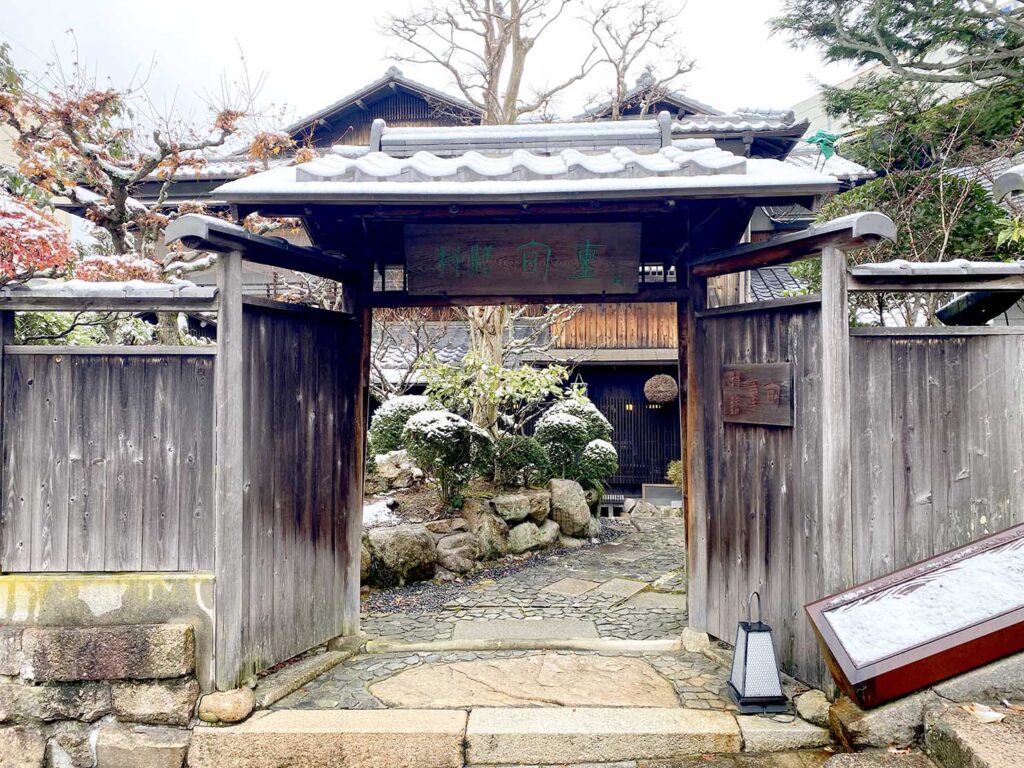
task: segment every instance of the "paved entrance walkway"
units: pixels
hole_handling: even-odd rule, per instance
[[[728,672],[700,654],[667,649],[686,625],[684,522],[679,519],[637,519],[638,530],[626,520],[607,521],[605,543],[552,553],[510,569],[499,568],[463,585],[420,586],[377,594],[366,604],[362,623],[373,647],[385,652],[356,655],[277,703],[276,708],[325,709],[441,708],[487,706],[678,707],[719,710],[730,709],[723,692]],[[531,650],[464,650],[494,641],[538,641],[542,649],[545,641],[663,641],[660,648],[605,651]],[[390,644],[419,644],[420,650],[389,652]],[[428,647],[439,641],[463,650]]]

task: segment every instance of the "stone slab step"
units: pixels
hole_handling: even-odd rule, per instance
[[[275,710],[232,727],[199,727],[194,730],[188,757],[189,768],[281,768],[412,768],[463,768],[463,740],[467,716],[464,711],[440,710]]]
[[[825,762],[824,768],[936,768],[935,764],[926,756],[920,753],[896,754],[883,751],[866,751],[859,753],[852,753],[835,755]]]
[[[1011,713],[1000,723],[982,723],[960,707],[952,707],[943,711],[928,715],[925,732],[925,747],[931,758],[943,768],[1018,768],[1024,764],[1024,715]]]
[[[522,765],[609,763],[618,761],[663,760],[696,755],[740,752],[741,736],[736,720],[731,714],[715,711],[672,708],[474,708],[470,714],[466,734],[467,765],[517,764]]]

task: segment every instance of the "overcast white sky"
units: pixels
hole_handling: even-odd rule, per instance
[[[393,44],[377,32],[377,20],[389,12],[400,13],[410,8],[410,0],[273,2],[262,0],[177,0],[157,3],[152,0],[33,0],[15,3],[8,0],[0,17],[0,39],[9,42],[21,67],[36,70],[54,58],[54,48],[68,61],[72,42],[66,30],[74,29],[82,59],[118,86],[156,61],[147,89],[159,104],[172,101],[188,109],[199,103],[197,93],[216,91],[222,73],[234,78],[240,73],[239,48],[244,51],[250,75],[267,74],[261,100],[285,108],[288,117],[305,116],[384,74]],[[681,41],[697,62],[697,69],[686,77],[681,88],[693,97],[724,110],[746,107],[787,108],[816,92],[816,81],[837,82],[853,73],[850,67],[824,65],[815,49],[793,50],[783,39],[770,37],[766,21],[778,12],[782,0],[689,0],[680,14]],[[555,33],[536,50],[527,78],[556,77],[587,51],[586,35],[565,31]],[[566,95],[556,106],[560,115],[575,115],[600,82]],[[402,63],[406,76],[443,88],[450,86],[442,72]]]

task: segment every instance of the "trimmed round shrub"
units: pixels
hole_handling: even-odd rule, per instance
[[[648,379],[644,385],[644,393],[647,400],[652,403],[659,404],[665,404],[670,403],[676,400],[679,394],[679,389],[675,379],[671,376],[667,374],[658,374]]]
[[[613,445],[605,440],[596,439],[589,442],[584,448],[579,461],[578,471],[579,477],[588,480],[600,480],[614,474],[618,469],[619,464],[617,452]]]
[[[570,413],[552,408],[537,420],[535,438],[544,448],[547,454],[550,470],[556,477],[569,478],[574,476],[578,460],[584,448],[590,440],[588,427],[584,420]]]
[[[430,409],[430,403],[427,397],[422,395],[404,395],[390,398],[380,405],[373,414],[368,432],[369,442],[369,454],[373,455],[386,453],[403,448],[402,433],[409,419],[415,414]]]
[[[445,410],[426,410],[413,414],[408,420],[402,433],[402,442],[418,466],[437,481],[440,500],[446,506],[458,505],[462,498],[461,494],[469,480],[477,473],[485,455],[493,456],[493,448],[490,436],[484,431],[460,416]]]
[[[558,402],[549,409],[548,413],[564,413],[578,418],[585,424],[588,442],[592,440],[609,440],[612,433],[612,426],[608,420],[590,400],[573,398],[564,400]]]
[[[509,486],[523,485],[529,486],[532,478],[545,473],[549,459],[542,445],[536,438],[519,435],[503,435],[497,441],[495,448],[495,481],[502,485]]]

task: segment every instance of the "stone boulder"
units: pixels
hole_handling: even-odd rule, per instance
[[[392,490],[408,488],[422,481],[424,475],[422,470],[416,466],[405,450],[399,450],[384,454],[380,454],[374,457],[375,467],[375,478],[378,484],[385,490]]]
[[[576,481],[559,479],[552,479],[549,484],[549,489],[551,497],[551,519],[557,523],[562,533],[569,536],[581,537],[585,535],[591,516],[585,495],[580,485]]]
[[[591,516],[588,521],[585,534],[585,538],[591,539],[596,541],[600,536],[602,524],[599,518],[595,516]]]
[[[370,574],[372,560],[368,533],[364,530],[361,540],[360,555],[360,580],[361,584],[366,584]]]
[[[551,509],[551,495],[549,491],[543,490],[530,490],[523,493],[526,497],[529,503],[529,519],[539,526],[549,517]]]
[[[655,505],[641,499],[629,498],[624,501],[623,513],[638,517],[651,517],[658,518],[664,516],[660,509]]]
[[[508,553],[508,544],[509,528],[506,522],[490,512],[480,500],[467,499],[461,511],[470,531],[478,537],[479,545],[479,559],[485,561],[498,559]]]
[[[539,527],[539,535],[541,544],[541,548],[547,548],[555,544],[558,540],[560,536],[559,525],[552,520],[546,519]]]
[[[507,523],[514,524],[525,520],[531,511],[530,501],[525,494],[507,494],[491,498],[491,505],[495,513]]]
[[[538,526],[532,522],[528,521],[515,526],[509,531],[508,544],[509,551],[515,554],[522,554],[529,551],[539,550],[542,546],[542,540],[540,530]]]
[[[369,534],[371,553],[370,580],[380,586],[401,586],[410,581],[427,580],[433,577],[437,554],[433,536],[422,524],[406,524],[392,527],[370,529]]]
[[[459,517],[429,521],[423,524],[433,534],[438,537],[444,537],[459,532],[468,530],[468,526],[465,520]]]
[[[243,687],[228,691],[218,691],[202,696],[199,702],[198,716],[203,722],[212,723],[236,723],[246,719],[252,712],[255,706],[255,693],[251,688]]]
[[[802,694],[796,699],[796,706],[797,714],[804,720],[820,727],[829,727],[829,715],[830,703],[823,691],[814,689]]]
[[[454,573],[463,574],[471,572],[480,556],[480,538],[475,534],[468,532],[459,532],[440,539],[437,544],[438,564],[443,568]]]

